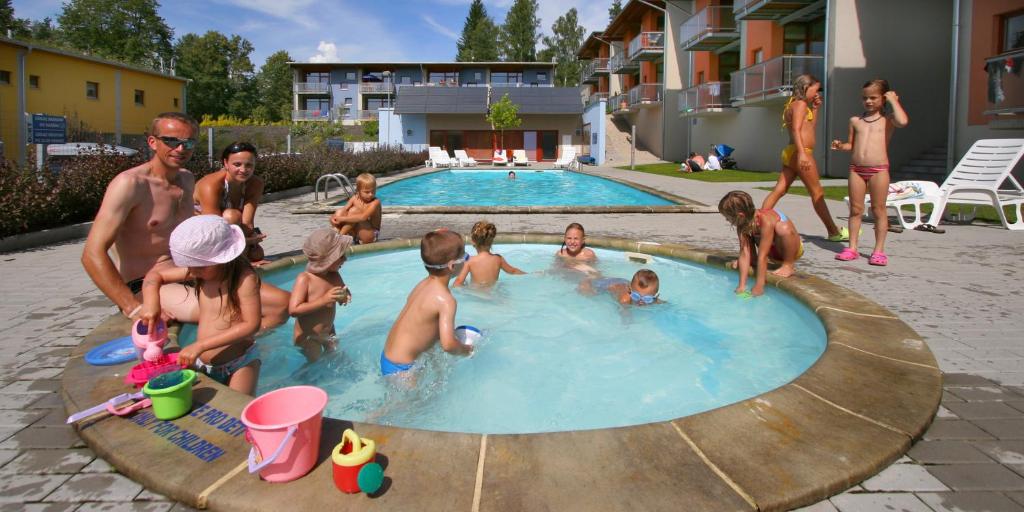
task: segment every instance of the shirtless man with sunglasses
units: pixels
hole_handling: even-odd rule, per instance
[[[195,182],[193,174],[182,167],[190,158],[195,147],[198,126],[195,120],[183,113],[169,112],[158,115],[151,123],[147,142],[154,155],[149,161],[120,173],[109,184],[98,212],[88,235],[82,257],[83,266],[98,288],[129,318],[136,318],[141,309],[142,278],[152,269],[173,266],[169,251],[169,236],[176,226],[194,213],[192,200]],[[161,307],[167,317],[191,323],[198,321],[198,299],[192,288],[178,284],[161,287]],[[265,329],[283,323],[287,318],[288,293],[264,282],[261,288],[262,317],[261,328]]]

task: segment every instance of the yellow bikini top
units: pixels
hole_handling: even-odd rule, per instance
[[[786,121],[786,113],[790,108],[792,104],[796,98],[794,96],[790,96],[785,105],[782,115],[782,127],[786,128],[788,125]],[[814,112],[812,108],[808,107],[806,114],[806,122],[810,122],[814,120]]]

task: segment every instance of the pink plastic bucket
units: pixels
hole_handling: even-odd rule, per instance
[[[248,428],[246,436],[252,445],[248,460],[250,473],[258,472],[262,478],[270,482],[285,482],[297,479],[310,471],[317,460],[321,431],[321,418],[328,399],[328,394],[319,388],[311,386],[295,386],[276,390],[258,397],[247,405],[242,411],[241,420]]]

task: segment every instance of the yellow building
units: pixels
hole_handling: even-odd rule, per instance
[[[0,37],[0,136],[6,157],[24,163],[28,134],[25,114],[39,113],[67,117],[69,129],[74,125],[85,131],[101,133],[110,142],[121,143],[124,138],[144,135],[149,123],[157,114],[168,111],[185,111],[185,88],[187,79],[73,52]]]

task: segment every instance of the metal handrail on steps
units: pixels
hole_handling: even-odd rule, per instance
[[[338,187],[345,191],[350,196],[355,195],[355,190],[350,181],[344,174],[336,173],[326,174],[318,178],[314,188],[314,202],[318,201],[319,191],[322,183],[324,186],[324,200],[326,200],[328,196],[329,185],[332,180],[338,184]]]

